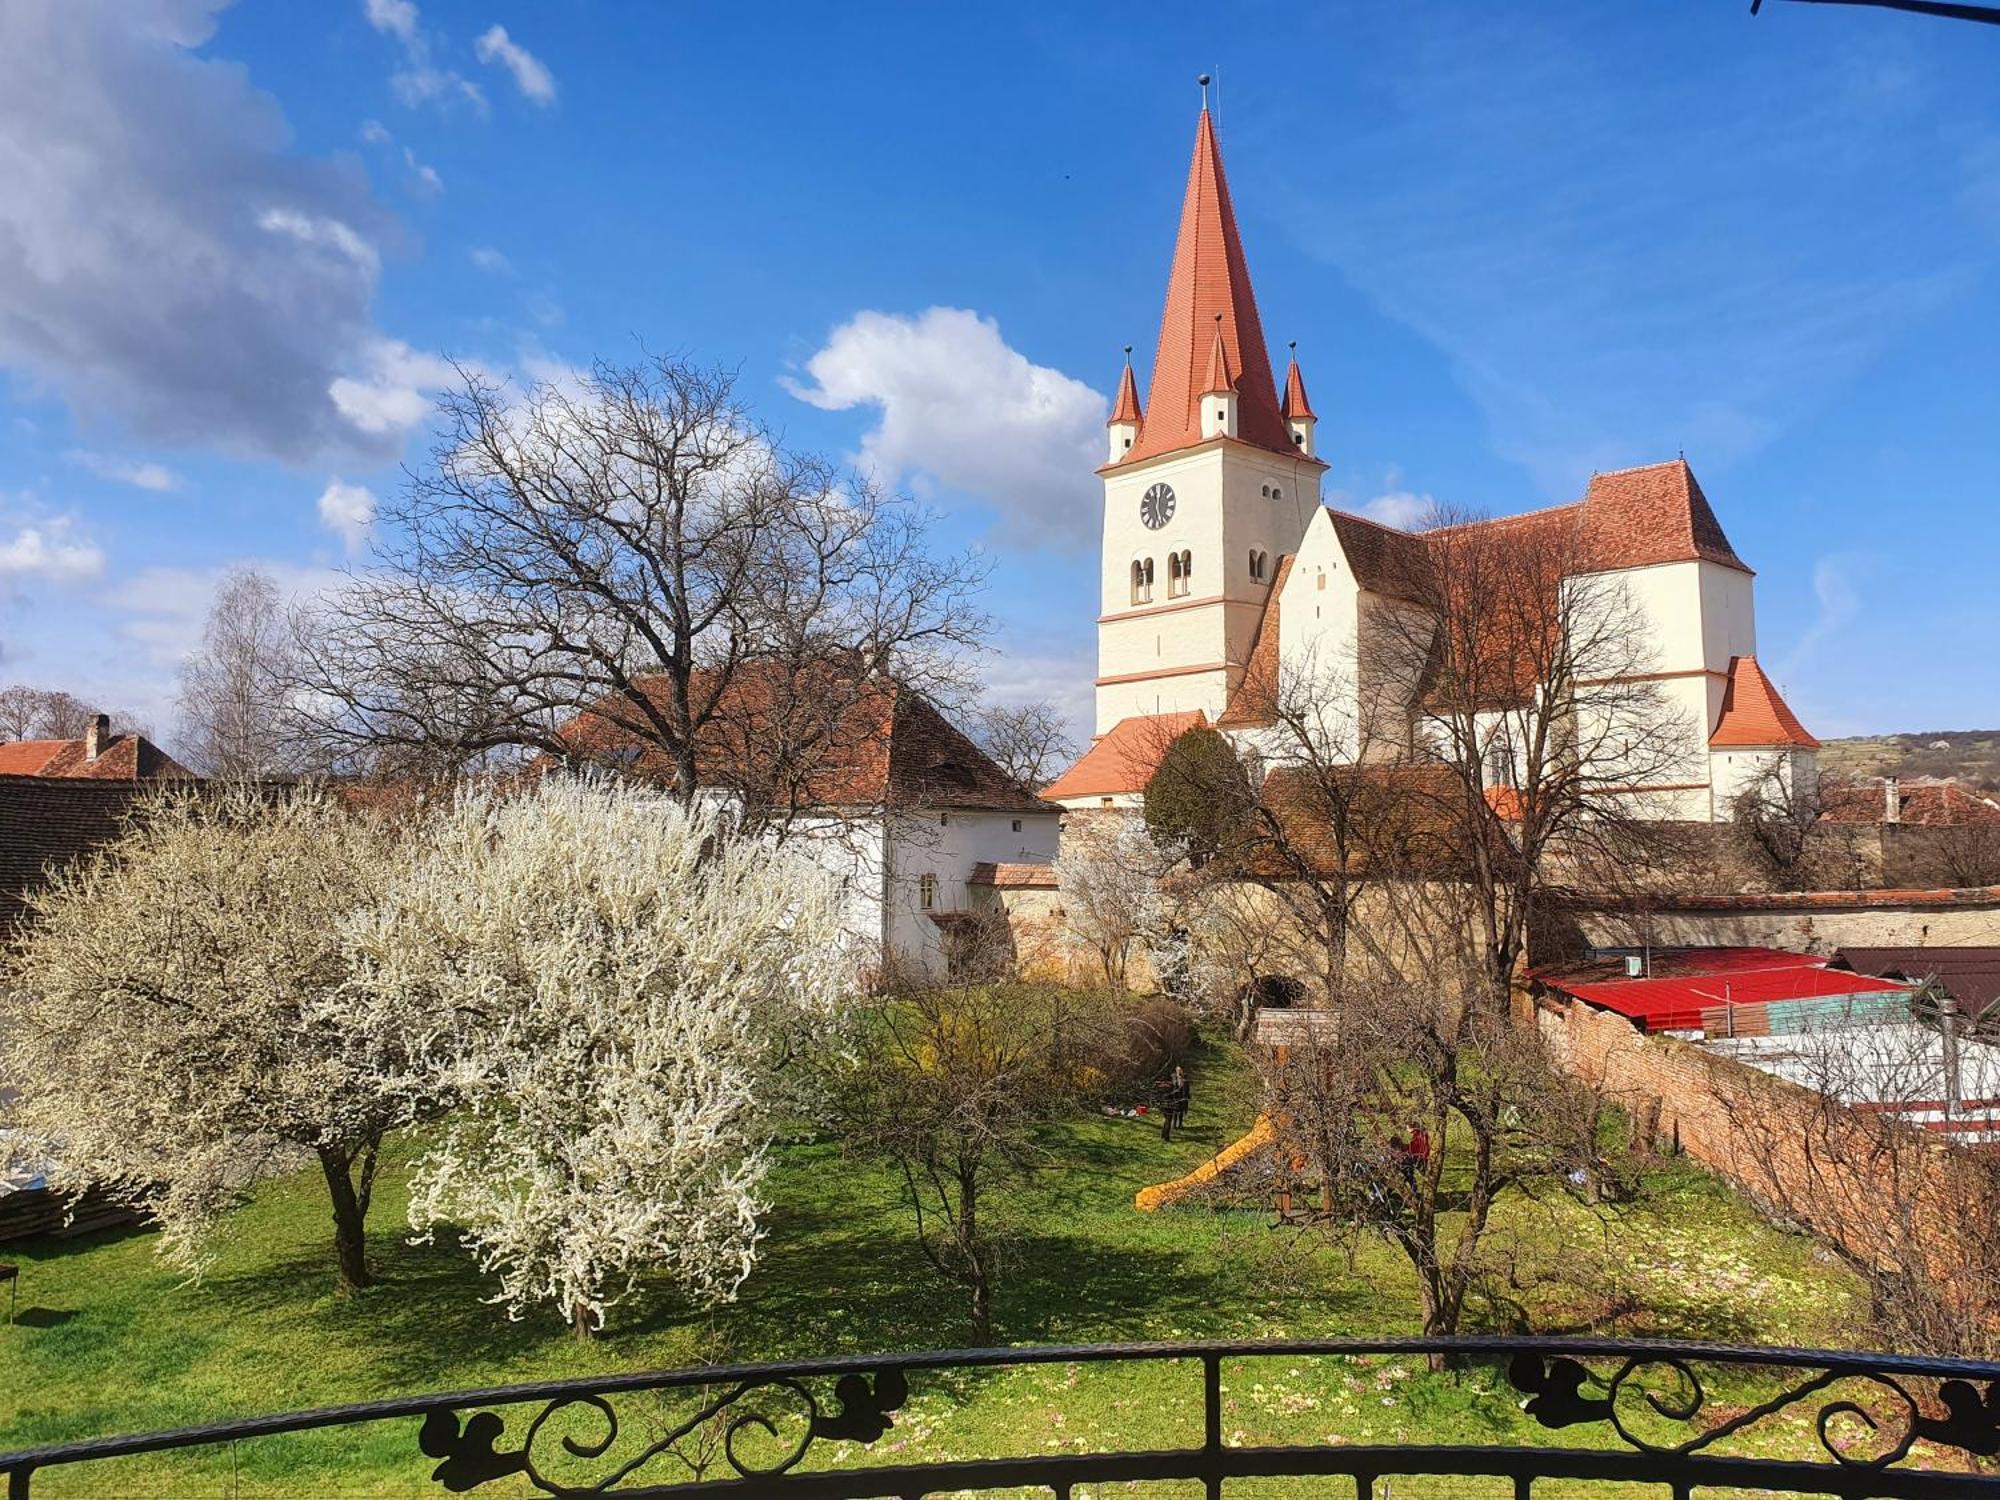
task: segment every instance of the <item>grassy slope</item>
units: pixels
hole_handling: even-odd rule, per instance
[[[2000,790],[2000,730],[1977,730],[1846,738],[1824,742],[1818,759],[1822,772],[1851,777],[1901,776],[1954,776],[1976,785]]]
[[[21,1248],[23,1326],[0,1330],[0,1448],[423,1390],[702,1362],[955,1345],[967,1337],[960,1301],[918,1258],[891,1179],[820,1143],[787,1147],[775,1176],[766,1252],[737,1304],[710,1317],[659,1295],[623,1309],[607,1340],[579,1348],[550,1317],[510,1324],[457,1252],[402,1243],[400,1178],[391,1173],[380,1191],[372,1247],[389,1284],[349,1300],[329,1296],[320,1190],[306,1177],[268,1184],[238,1218],[216,1265],[200,1285],[182,1284],[154,1260],[148,1234]],[[1199,1209],[1140,1216],[1130,1206],[1136,1188],[1183,1172],[1231,1139],[1255,1114],[1248,1076],[1231,1049],[1208,1047],[1197,1060],[1195,1110],[1185,1138],[1167,1145],[1143,1121],[1085,1119],[1050,1138],[1050,1169],[1003,1206],[1019,1233],[1018,1256],[997,1303],[1003,1337],[1018,1343],[1216,1336],[1271,1337],[1407,1332],[1417,1325],[1413,1286],[1397,1255],[1378,1241],[1363,1246],[1353,1275],[1340,1255],[1305,1255],[1299,1235],[1268,1232],[1262,1213]],[[1614,1325],[1621,1332],[1791,1343],[1839,1342],[1852,1290],[1801,1238],[1777,1234],[1702,1176],[1664,1173],[1653,1202],[1598,1225],[1565,1206],[1514,1205],[1502,1220],[1537,1276],[1563,1269],[1595,1288],[1587,1297],[1557,1285],[1526,1291],[1544,1327],[1602,1320],[1613,1287],[1651,1309]],[[878,1453],[887,1459],[1198,1441],[1196,1376],[1133,1368],[1091,1372],[1032,1370],[926,1378]],[[1544,1440],[1486,1373],[1436,1378],[1400,1364],[1263,1361],[1230,1372],[1227,1427],[1246,1441]],[[42,1475],[35,1494],[434,1494],[409,1423],[240,1444],[234,1455],[191,1461],[133,1460],[109,1472]],[[1553,1228],[1584,1229],[1592,1250],[1556,1265],[1540,1250]],[[1779,1451],[1804,1450],[1805,1431],[1785,1426],[1759,1439]],[[527,1493],[496,1484],[480,1494]]]

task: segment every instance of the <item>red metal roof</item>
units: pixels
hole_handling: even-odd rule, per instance
[[[1651,978],[1597,977],[1607,967],[1605,961],[1557,971],[1541,971],[1532,977],[1549,988],[1627,1016],[1649,1031],[1701,1029],[1703,1012],[1725,1004],[1742,1006],[1780,1002],[1906,992],[1909,986],[1826,967],[1826,958],[1763,948],[1722,948],[1666,951],[1653,957]]]

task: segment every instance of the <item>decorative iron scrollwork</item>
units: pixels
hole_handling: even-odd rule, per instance
[[[1910,1391],[1891,1375],[1873,1371],[1822,1371],[1755,1406],[1713,1423],[1674,1443],[1655,1442],[1629,1428],[1621,1408],[1621,1398],[1637,1391],[1654,1414],[1675,1423],[1698,1423],[1709,1399],[1698,1374],[1685,1358],[1663,1355],[1628,1357],[1608,1378],[1594,1373],[1575,1358],[1516,1355],[1507,1370],[1510,1384],[1531,1397],[1522,1406],[1544,1426],[1556,1428],[1604,1420],[1631,1449],[1650,1454],[1680,1457],[1695,1455],[1770,1416],[1847,1383],[1863,1383],[1879,1392],[1902,1420],[1886,1434],[1881,1416],[1850,1395],[1825,1402],[1812,1417],[1816,1436],[1826,1454],[1845,1468],[1883,1469],[1904,1459],[1918,1440],[1928,1440],[1986,1458],[2000,1453],[2000,1381],[1989,1383],[1983,1393],[1969,1381],[1945,1380],[1937,1390],[1944,1416],[1926,1416]],[[1665,1395],[1646,1387],[1643,1376],[1662,1369],[1672,1373],[1675,1390]],[[1583,1394],[1592,1383],[1604,1390],[1602,1397]]]
[[[593,1414],[602,1428],[598,1436],[585,1441],[566,1434],[559,1445],[572,1459],[600,1459],[616,1445],[620,1430],[619,1416],[607,1398],[594,1394],[567,1396],[550,1402],[530,1421],[519,1449],[501,1450],[496,1446],[505,1431],[505,1419],[490,1411],[478,1411],[463,1420],[449,1407],[427,1413],[418,1436],[421,1452],[440,1461],[430,1477],[455,1494],[510,1475],[522,1474],[542,1492],[565,1499],[606,1494],[651,1462],[668,1453],[680,1454],[679,1444],[703,1425],[722,1417],[721,1454],[738,1478],[768,1477],[791,1470],[819,1439],[872,1443],[893,1428],[893,1415],[908,1398],[907,1378],[900,1369],[888,1369],[873,1375],[850,1371],[835,1382],[833,1411],[822,1411],[810,1388],[790,1376],[741,1382],[710,1401],[614,1469],[586,1483],[571,1483],[544,1472],[535,1459],[536,1443],[546,1424],[559,1414],[582,1410]],[[780,1444],[783,1451],[760,1460],[738,1451],[739,1438],[752,1428]],[[792,1409],[776,1415],[749,1402],[769,1396],[783,1397]],[[785,1428],[796,1423],[799,1436],[783,1448]]]

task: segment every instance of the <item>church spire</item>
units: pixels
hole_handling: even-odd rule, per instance
[[[1243,440],[1277,452],[1296,451],[1283,419],[1210,113],[1205,107],[1199,118],[1149,393],[1149,406],[1128,460],[1167,452],[1203,441],[1202,396],[1218,342],[1240,404],[1234,433]]]
[[[1123,369],[1112,414],[1109,419],[1110,423],[1139,423],[1142,419],[1142,412],[1128,346],[1127,356]]]

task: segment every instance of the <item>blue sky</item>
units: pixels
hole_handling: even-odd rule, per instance
[[[732,365],[758,411],[795,443],[855,458],[943,511],[942,537],[993,553],[994,696],[1051,699],[1083,717],[1094,666],[1096,459],[1123,343],[1151,355],[1203,69],[1219,72],[1222,141],[1268,339],[1299,342],[1335,501],[1393,518],[1435,499],[1496,514],[1576,498],[1591,471],[1686,454],[1758,580],[1760,653],[1808,724],[1823,735],[2000,724],[2000,30],[1842,7],[1714,3],[1019,7],[738,7],[566,0],[6,0],[0,40],[0,678],[68,688],[146,713],[170,736],[173,678],[223,566],[253,561],[303,591],[365,556],[372,508],[423,450],[423,412],[449,355],[519,379],[647,346]]]

